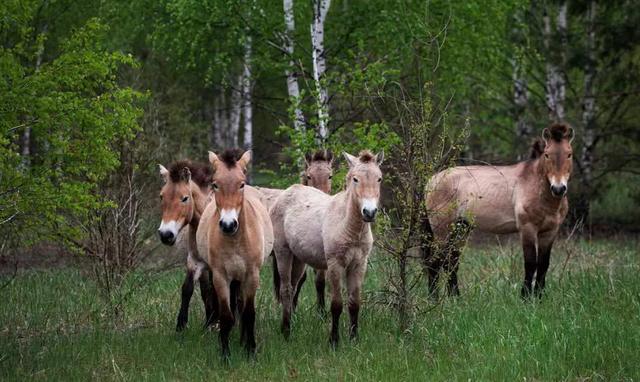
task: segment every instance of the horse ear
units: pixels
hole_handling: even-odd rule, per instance
[[[246,170],[247,166],[251,160],[252,156],[252,150],[247,150],[241,157],[238,161],[238,163],[243,170]]]
[[[215,165],[215,162],[219,161],[219,159],[218,157],[214,152],[210,151],[208,152],[209,156],[209,160],[211,164]]]
[[[351,155],[346,152],[343,152],[343,156],[344,156],[349,166],[349,167],[353,167],[357,162],[357,158],[355,156]]]
[[[548,128],[544,128],[542,134],[542,138],[546,145],[548,144],[548,140],[551,139],[551,134],[549,129]]]
[[[189,168],[188,167],[184,167],[180,172],[180,180],[184,182],[189,183],[191,179],[191,173]]]
[[[162,178],[165,183],[169,180],[169,171],[161,164],[159,164],[159,171]]]
[[[374,158],[376,162],[379,166],[383,163],[384,159],[384,152],[383,150],[376,154]]]
[[[306,154],[305,152],[304,159],[305,165],[305,169],[309,167],[312,161],[312,156],[308,151]]]
[[[568,140],[569,138],[569,140],[570,145],[575,137],[575,133],[573,128],[569,127],[567,135]]]

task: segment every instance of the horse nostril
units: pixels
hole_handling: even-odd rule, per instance
[[[566,185],[552,185],[551,188],[552,193],[556,195],[564,195],[567,190],[567,189]]]

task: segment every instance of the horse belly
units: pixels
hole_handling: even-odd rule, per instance
[[[300,218],[285,219],[285,234],[287,239],[287,243],[294,256],[303,262],[317,269],[326,269],[326,261],[322,239],[320,219],[315,219],[300,217]]]
[[[517,223],[514,208],[508,195],[503,195],[484,197],[478,194],[478,197],[474,197],[470,202],[467,209],[460,216],[468,219],[473,227],[481,231],[499,234],[504,234],[517,232]]]

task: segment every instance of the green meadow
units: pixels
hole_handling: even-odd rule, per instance
[[[272,295],[270,264],[264,267],[257,305],[257,329],[258,353],[255,359],[248,359],[239,343],[239,331],[235,327],[232,339],[232,355],[228,365],[220,357],[216,330],[202,330],[204,314],[198,291],[193,295],[189,325],[185,332],[176,335],[174,328],[183,273],[179,268],[157,275],[136,286],[127,303],[123,323],[113,326],[105,316],[95,285],[77,269],[67,267],[44,270],[22,270],[10,284],[0,291],[2,298],[0,313],[0,380],[210,380],[255,381],[274,380],[635,380],[640,379],[640,260],[638,239],[561,241],[555,248],[544,299],[525,302],[518,297],[523,264],[517,243],[472,245],[465,250],[460,271],[462,296],[438,301],[416,298],[421,302],[406,331],[400,331],[395,313],[388,307],[374,302],[376,293],[384,288],[383,258],[379,252],[373,254],[366,281],[359,340],[348,341],[346,326],[349,317],[343,313],[342,343],[336,352],[328,344],[329,320],[316,313],[311,273],[294,319],[292,338],[285,342],[279,331],[280,310]],[[424,294],[424,284],[414,292]]]

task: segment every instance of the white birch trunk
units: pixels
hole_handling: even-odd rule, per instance
[[[285,32],[283,40],[283,49],[289,57],[289,67],[285,71],[287,79],[287,88],[289,97],[294,106],[294,126],[296,130],[305,130],[305,121],[303,113],[299,106],[300,101],[300,92],[297,77],[296,65],[294,58],[294,50],[293,35],[295,31],[295,24],[293,4],[293,0],[283,0],[285,27]]]
[[[24,130],[22,136],[22,148],[21,152],[22,158],[22,164],[24,167],[28,167],[30,163],[31,150],[31,140],[32,130],[27,121],[27,125]],[[44,53],[44,43],[41,43],[38,49],[36,56],[35,69],[35,73],[38,73],[42,64],[42,61]],[[48,28],[48,24],[45,24],[41,32],[43,35],[47,33]]]
[[[324,24],[330,5],[330,0],[313,0],[314,15],[311,27],[312,53],[313,71],[314,81],[316,85],[318,116],[318,137],[321,142],[327,141],[328,133],[327,125],[328,115],[328,95],[326,87],[324,83],[324,75],[326,71],[326,60],[324,46]]]
[[[234,147],[238,146],[239,139],[238,141],[242,107],[242,94],[243,74],[237,75],[237,77],[231,93],[231,101],[229,117],[229,126],[228,147]]]
[[[252,44],[251,36],[245,41],[244,64],[243,83],[242,90],[243,102],[242,106],[243,120],[243,146],[245,149],[249,149],[253,146],[252,131],[252,87],[251,66]]]
[[[531,130],[526,119],[526,110],[528,103],[528,85],[525,77],[523,68],[519,58],[515,58],[513,61],[513,78],[514,88],[513,99],[516,110],[515,112],[516,116],[516,133],[518,140],[523,141],[527,140],[531,134]]]
[[[587,58],[584,69],[584,93],[582,103],[583,144],[581,156],[582,181],[586,192],[590,192],[593,180],[593,161],[595,141],[596,139],[595,130],[596,104],[594,92],[594,82],[596,74],[596,54],[595,50],[596,46],[595,26],[596,6],[596,0],[591,0],[587,13],[588,17],[587,40],[587,50],[586,54]]]
[[[212,129],[214,145],[213,145],[217,150],[224,148],[225,144],[223,136],[223,121],[224,109],[221,102],[224,97],[224,92],[216,92],[214,96],[213,114]]]
[[[562,72],[558,66],[556,58],[552,53],[557,47],[552,46],[552,32],[550,15],[545,8],[543,19],[543,40],[545,49],[547,54],[546,71],[546,101],[549,112],[549,117],[551,121],[563,121],[565,116],[564,107],[564,80]],[[559,20],[564,13],[564,22],[566,30],[566,4],[560,7],[565,11],[560,11],[558,15]]]

